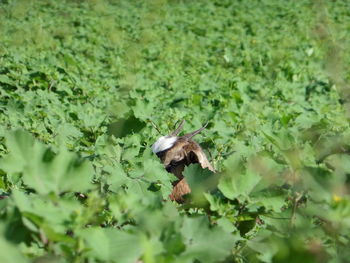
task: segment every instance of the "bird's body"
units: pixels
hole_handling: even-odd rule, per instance
[[[183,202],[183,196],[190,193],[191,190],[184,177],[183,174],[185,167],[193,163],[199,163],[202,168],[206,168],[214,172],[214,169],[208,160],[205,154],[199,145],[191,139],[195,135],[205,128],[204,127],[196,131],[180,137],[176,136],[182,128],[183,122],[182,122],[178,129],[168,136],[161,136],[152,147],[153,152],[159,157],[168,172],[173,174],[179,179],[173,183],[173,189],[170,195],[170,199],[179,202]]]

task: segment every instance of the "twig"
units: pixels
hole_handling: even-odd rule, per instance
[[[162,134],[160,130],[152,120],[148,119],[148,123],[149,121],[153,127],[157,130],[159,134]]]
[[[293,227],[295,223],[296,217],[296,211],[298,203],[299,202],[303,195],[304,194],[300,193],[297,192],[295,197],[293,199],[293,206],[292,215],[290,219],[290,225]]]

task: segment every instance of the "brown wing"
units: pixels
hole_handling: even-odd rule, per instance
[[[191,159],[190,163],[196,163],[198,162],[201,166],[203,168],[207,168],[213,172],[215,172],[215,170],[208,160],[205,154],[199,145],[193,141],[189,141],[191,142],[185,147],[187,148],[186,151],[192,160]]]
[[[207,168],[215,173],[214,169],[208,160],[205,154],[201,148],[196,142],[180,137],[174,145],[173,147],[161,153],[157,154],[165,166],[167,171],[175,175],[179,179],[174,183],[172,192],[169,196],[171,200],[176,201],[180,203],[184,202],[183,196],[191,192],[190,188],[182,174],[185,167],[193,163],[200,163],[202,168]]]
[[[187,164],[194,163],[200,163],[201,167],[203,168],[207,168],[212,171],[215,172],[214,168],[212,166],[208,160],[205,154],[201,148],[198,144],[192,141],[190,141],[184,148],[187,153],[186,156],[187,160]],[[184,177],[181,180],[177,181],[173,188],[172,192],[169,196],[171,200],[181,203],[184,201],[183,196],[190,193],[192,191],[191,190]],[[183,167],[182,167],[181,172],[182,174],[183,168]]]

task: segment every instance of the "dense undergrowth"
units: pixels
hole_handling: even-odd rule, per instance
[[[192,1],[170,0],[134,1],[92,0],[88,1],[9,0],[0,2],[0,215],[0,262],[138,262],[290,262],[345,262],[349,260],[350,210],[349,185],[350,181],[349,76],[348,34],[350,27],[350,7],[348,1],[250,1],[208,0]],[[164,134],[168,134],[182,118],[187,120],[184,130],[189,133],[209,120],[208,128],[195,138],[202,145],[218,173],[213,175],[193,165],[186,169],[185,176],[195,190],[184,205],[175,204],[168,199],[174,177],[167,173],[149,147],[160,136],[153,124]]]

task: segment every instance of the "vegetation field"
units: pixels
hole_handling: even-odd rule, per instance
[[[350,2],[346,0],[196,0],[1,0],[0,8],[0,263],[115,262],[119,263],[304,262],[350,262],[350,70]],[[190,132],[209,122],[207,128],[195,137],[218,172],[214,174],[195,165],[188,166],[183,173],[193,190],[183,205],[173,202],[168,198],[175,177],[166,172],[156,155],[152,153],[151,146],[159,136],[169,134],[182,119],[186,120],[183,132]]]

